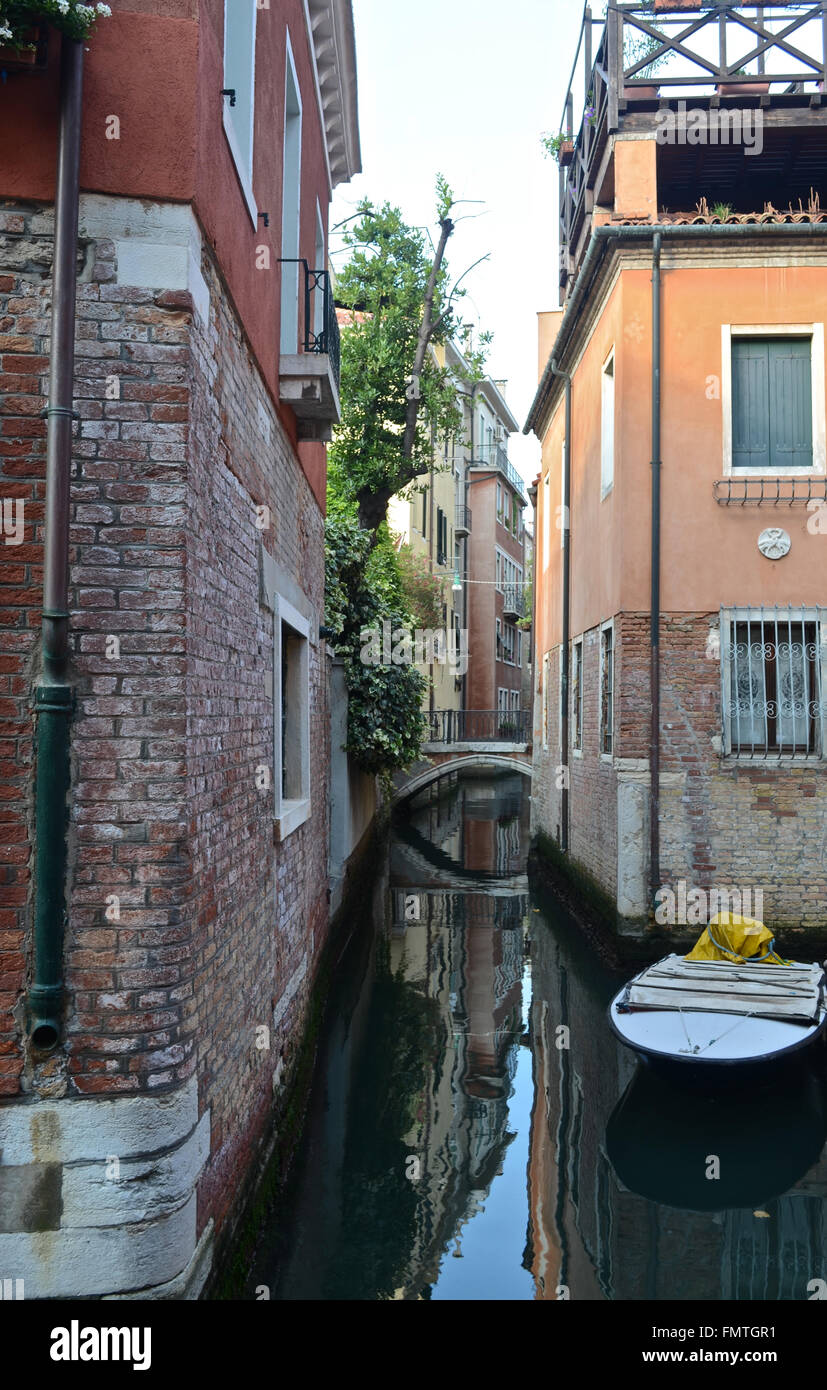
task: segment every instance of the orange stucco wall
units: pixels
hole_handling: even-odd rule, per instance
[[[663,280],[662,498],[663,612],[708,612],[731,604],[823,604],[827,562],[826,537],[808,532],[809,515],[804,507],[722,507],[715,502],[713,484],[724,476],[724,429],[722,325],[807,324],[823,320],[827,294],[827,266],[775,266],[716,264],[701,268],[681,267],[665,252]],[[620,612],[648,611],[650,576],[651,438],[651,271],[647,268],[625,268],[605,304],[574,373],[572,445],[572,636]],[[555,518],[560,504],[560,460],[565,427],[562,394],[543,441],[542,473],[550,472],[550,525],[549,569],[544,567],[543,485],[538,490],[537,640],[540,657],[560,641],[560,537]],[[602,366],[613,344],[616,349],[616,443],[614,488],[604,500],[600,494],[600,399]],[[793,539],[791,553],[779,563],[765,559],[757,548],[758,535],[768,526],[783,526]]]

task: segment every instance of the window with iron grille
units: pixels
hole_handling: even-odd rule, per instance
[[[582,711],[583,707],[582,690],[582,677],[583,647],[582,640],[575,642],[573,649],[572,676],[572,749],[582,751]]]
[[[614,631],[610,625],[603,629],[601,636],[601,754],[610,755],[613,751],[614,699]]]
[[[721,614],[724,751],[741,758],[760,759],[787,757],[823,758],[824,754],[825,703],[824,698],[827,628],[824,608],[792,609],[726,609]]]

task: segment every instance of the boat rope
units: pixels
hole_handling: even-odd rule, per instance
[[[775,951],[775,937],[771,938],[767,951],[761,956],[746,957],[717,941],[714,936],[710,924],[706,928],[710,939],[715,947],[725,955],[734,958],[735,963],[742,964],[748,964],[759,963],[773,956],[778,963],[785,966],[791,966],[793,962],[780,957]]]
[[[756,1016],[752,1011],[737,1020],[732,1026],[719,1036],[711,1039],[699,1050],[704,1051],[727,1036],[749,1018],[753,1018]]]
[[[685,1021],[683,1008],[678,1010],[680,1016],[689,1051],[694,1054],[698,1052],[700,1044],[693,1044],[688,1032]]]

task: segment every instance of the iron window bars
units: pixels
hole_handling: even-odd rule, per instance
[[[723,728],[723,751],[739,758],[766,760],[787,758],[822,759],[825,752],[825,667],[827,663],[827,609],[790,607],[721,609],[721,661]]]

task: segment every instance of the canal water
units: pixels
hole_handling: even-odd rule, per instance
[[[826,1164],[824,1084],[808,1071],[779,1094],[729,1096],[725,1102],[679,1092],[651,1077],[611,1035],[605,1009],[622,978],[606,969],[557,899],[528,885],[528,784],[519,774],[446,780],[422,793],[395,821],[389,852],[336,970],[301,1152],[285,1211],[263,1231],[247,1295],[266,1285],[272,1298],[287,1300],[803,1300],[812,1280],[824,1277]]]

